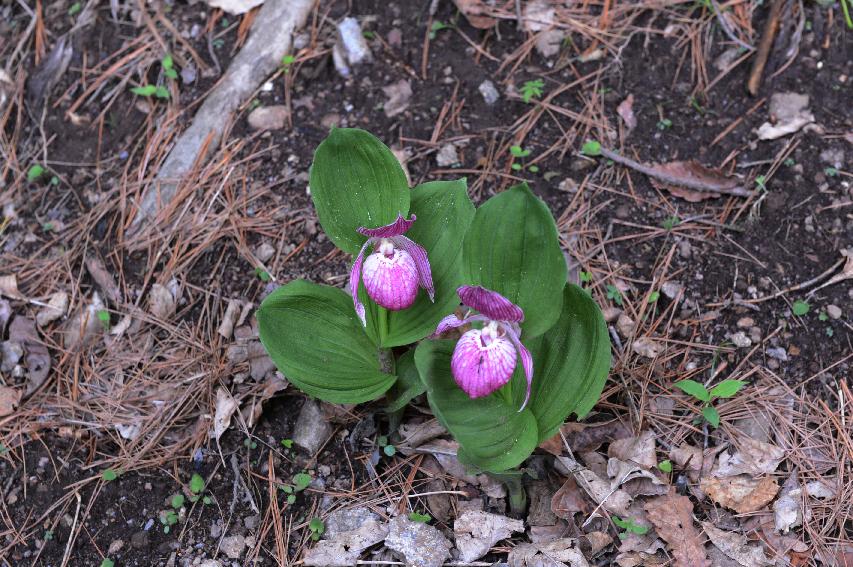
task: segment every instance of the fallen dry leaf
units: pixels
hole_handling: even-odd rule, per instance
[[[741,188],[741,182],[738,178],[725,175],[721,171],[707,167],[695,161],[675,161],[651,166],[651,169],[657,173],[657,178],[651,177],[652,184],[661,189],[665,189],[673,195],[684,199],[689,202],[699,202],[709,199],[718,198],[723,194],[728,194]]]
[[[647,469],[654,468],[657,464],[657,460],[655,452],[655,434],[649,430],[641,432],[639,436],[615,440],[611,442],[608,448],[608,456],[623,461],[631,461]]]
[[[324,539],[306,553],[303,559],[303,564],[310,567],[334,567],[356,565],[361,553],[366,549],[384,540],[389,532],[388,524],[381,521],[380,517],[366,508],[351,508],[334,512],[325,520],[325,528]]]
[[[617,107],[617,112],[624,122],[629,132],[637,127],[637,120],[633,110],[633,105],[634,99],[633,94],[629,94]]]
[[[676,567],[711,567],[705,552],[703,539],[693,524],[693,505],[688,497],[678,495],[673,491],[668,494],[652,499],[644,507],[650,520],[655,527],[658,535],[668,543],[672,551]]]
[[[540,448],[551,454],[555,456],[561,456],[563,452],[563,443],[562,438],[559,432],[552,437],[547,439],[539,444],[539,448]]]
[[[64,326],[64,336],[63,340],[65,348],[69,350],[74,350],[85,345],[88,341],[94,337],[99,330],[103,330],[103,324],[98,317],[98,312],[104,310],[105,306],[102,301],[98,293],[94,291],[91,302],[80,307],[66,322]]]
[[[798,480],[796,471],[794,471],[786,481],[782,487],[780,496],[773,504],[775,530],[784,534],[789,532],[791,528],[801,525],[803,521],[802,498],[802,488]]]
[[[657,341],[648,337],[640,337],[631,342],[631,349],[638,355],[648,358],[655,358],[661,354],[665,349],[665,345],[663,342]]]
[[[601,504],[602,508],[611,513],[621,516],[625,516],[633,498],[626,492],[618,488],[618,484],[614,482],[615,486],[601,478],[590,470],[576,464],[573,473],[575,479],[577,483],[597,504]]]
[[[653,531],[642,535],[632,533],[628,533],[622,538],[618,549],[619,553],[614,561],[621,567],[634,567],[643,566],[662,565],[669,562],[669,558],[657,556],[657,552],[665,549],[665,545],[663,541],[656,536]]]
[[[49,323],[63,316],[67,310],[68,306],[68,293],[61,291],[52,294],[47,303],[36,315],[36,322],[39,327],[43,327]]]
[[[494,544],[501,540],[511,537],[513,532],[521,532],[525,531],[524,524],[521,520],[516,520],[499,515],[480,511],[465,511],[455,521],[453,527],[456,546],[460,554],[459,559],[463,562],[470,562],[475,561],[486,555]]]
[[[630,426],[621,420],[612,420],[607,422],[592,425],[572,422],[565,424],[561,430],[566,437],[568,443],[572,450],[579,453],[593,451],[599,448],[602,444],[616,440],[631,437],[632,433]]]
[[[19,389],[7,386],[0,386],[0,416],[4,416],[12,414],[20,402],[22,396],[22,392]]]
[[[0,299],[0,337],[4,334],[7,322],[11,319],[12,311],[11,305],[8,301],[4,299]]]
[[[569,477],[562,486],[553,496],[551,502],[551,509],[554,514],[560,518],[567,519],[571,519],[575,513],[581,512],[587,514],[590,510],[590,506],[587,500],[583,496],[576,482],[573,478]]]
[[[16,299],[20,300],[26,298],[18,291],[17,278],[13,273],[12,275],[8,275],[0,276],[0,295],[8,297],[12,299]]]
[[[12,322],[9,328],[9,340],[22,345],[26,353],[25,359],[28,373],[26,387],[23,397],[27,398],[35,392],[46,381],[51,365],[51,359],[47,348],[40,339],[34,322],[28,318],[17,316]]]
[[[217,388],[215,411],[213,429],[213,437],[217,442],[230,425],[232,415],[237,409],[239,404],[228,391],[221,387]]]
[[[742,474],[748,474],[754,476],[773,473],[785,457],[785,451],[776,445],[748,438],[743,438],[738,441],[738,450],[733,456],[726,452],[720,453],[717,466],[712,470],[712,475],[719,478],[735,476]]]
[[[450,556],[452,545],[442,533],[435,527],[425,523],[412,521],[404,514],[391,520],[389,533],[384,545],[402,559],[406,564],[415,567],[440,567]]]
[[[701,471],[703,463],[703,452],[701,448],[693,446],[687,443],[683,444],[670,450],[669,457],[674,462],[681,468],[693,472],[697,473]]]
[[[729,532],[719,529],[710,522],[702,522],[703,529],[713,544],[722,551],[725,555],[734,560],[744,567],[762,567],[775,564],[772,561],[768,560],[762,549],[761,544],[749,544],[746,535],[733,532]]]
[[[815,121],[814,116],[808,107],[809,103],[809,96],[796,93],[774,93],[771,97],[769,107],[771,122],[766,122],[759,127],[757,132],[759,140],[770,140],[779,138],[798,131],[805,126]]]
[[[115,304],[121,304],[121,292],[112,275],[106,268],[102,260],[98,256],[90,255],[85,258],[85,264],[87,269],[95,282],[102,290],[108,299]]]
[[[581,549],[586,557],[593,558],[615,542],[613,539],[608,533],[598,531],[594,531],[579,537],[578,542]]]
[[[383,107],[385,115],[390,118],[395,116],[403,112],[409,107],[409,103],[413,93],[410,81],[402,78],[401,80],[386,86],[382,90],[388,100],[385,102]]]
[[[805,487],[808,496],[819,499],[836,498],[838,491],[836,487],[837,483],[837,479],[833,477],[820,480],[807,482]]]
[[[452,0],[457,8],[466,18],[472,27],[480,29],[489,29],[497,24],[497,20],[489,15],[489,5],[483,0]]]
[[[589,567],[589,563],[581,551],[577,540],[566,538],[554,542],[534,544],[521,544],[514,547],[508,556],[507,563],[509,567]]]
[[[242,302],[236,299],[231,299],[228,303],[223,318],[217,331],[219,335],[226,339],[230,339],[233,332],[234,326],[238,316]]]
[[[152,285],[149,294],[149,311],[155,318],[166,321],[175,313],[175,299],[170,291],[163,285],[156,283]]]
[[[771,502],[780,489],[775,479],[766,477],[759,480],[745,475],[721,479],[706,477],[701,480],[700,485],[701,489],[713,500],[724,507],[729,508],[739,513],[753,512],[761,509]]]

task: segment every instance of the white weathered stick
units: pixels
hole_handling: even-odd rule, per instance
[[[131,235],[137,233],[173,199],[179,186],[196,162],[205,157],[200,155],[205,144],[210,138],[209,148],[214,148],[218,143],[224,129],[239,106],[254,92],[258,85],[280,65],[282,57],[290,51],[294,32],[304,24],[316,0],[267,0],[256,17],[249,39],[233,60],[220,81],[213,89],[196,114],[190,127],[180,136],[160,169],[154,182],[145,189],[135,217],[129,231]]]

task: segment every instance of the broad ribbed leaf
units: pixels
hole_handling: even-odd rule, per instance
[[[388,402],[385,409],[389,414],[400,410],[406,406],[411,400],[425,392],[426,387],[421,380],[414,362],[414,349],[409,349],[397,360],[396,369],[397,380],[385,395]]]
[[[517,466],[527,458],[537,446],[538,439],[536,421],[529,409],[518,413],[518,406],[510,405],[498,392],[486,397],[472,400],[456,385],[451,374],[450,362],[456,341],[423,341],[416,349],[415,360],[421,379],[425,383],[430,406],[435,416],[460,444],[459,459],[488,472],[501,472]]]
[[[611,357],[609,336],[603,316],[598,306],[584,290],[574,284],[566,284],[563,292],[562,311],[556,324],[543,335],[531,341],[524,341],[532,353],[534,364],[534,374],[530,406],[539,427],[539,438],[540,442],[553,436],[568,416],[573,412],[582,417],[588,413],[598,400],[610,369]]]
[[[356,232],[358,227],[374,228],[392,223],[399,214],[406,215],[409,209],[410,193],[405,175],[398,161],[388,148],[377,138],[364,130],[335,128],[316,150],[310,172],[310,189],[322,229],[341,250],[356,255],[366,238]]]
[[[563,287],[567,277],[565,261],[560,248],[555,223],[548,207],[532,193],[526,184],[522,183],[491,198],[478,209],[465,239],[463,261],[466,267],[469,283],[477,284],[500,293],[524,310],[523,336],[528,339],[541,334],[551,327],[559,318]]]
[[[698,382],[689,379],[685,379],[674,383],[674,385],[685,393],[703,402],[709,402],[712,396],[705,386]]]
[[[307,394],[332,403],[360,403],[378,398],[395,382],[395,376],[380,372],[377,347],[364,332],[354,311],[351,298],[341,290],[304,281],[295,281],[277,289],[265,299],[257,313],[261,342],[278,368],[290,381]]]
[[[730,398],[737,394],[746,383],[746,382],[738,380],[724,380],[711,389],[710,394],[711,397],[724,398]]]
[[[465,283],[462,272],[462,244],[474,215],[474,208],[468,196],[466,179],[454,181],[435,181],[420,185],[412,190],[410,213],[416,215],[417,219],[406,236],[422,246],[427,252],[435,288],[435,303],[431,302],[425,290],[421,289],[415,303],[408,309],[388,313],[388,332],[382,346],[389,347],[411,344],[433,333],[441,318],[451,313],[459,304],[456,288]],[[360,288],[360,297],[366,308],[368,331],[378,344],[379,340],[377,325],[377,307],[367,295],[362,284]]]

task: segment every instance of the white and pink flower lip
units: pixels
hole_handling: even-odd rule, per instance
[[[427,292],[431,301],[434,301],[434,288],[427,253],[422,247],[404,235],[416,220],[415,214],[407,221],[401,214],[395,222],[381,227],[369,229],[361,226],[356,230],[369,238],[362,247],[352,267],[350,277],[350,288],[356,312],[362,323],[366,326],[365,308],[358,298],[358,287],[362,278],[368,296],[378,305],[388,310],[397,311],[410,307],[415,301],[419,287],[423,287]],[[374,251],[365,258],[365,254],[370,245]]]
[[[456,289],[462,304],[479,312],[460,319],[453,313],[440,321],[434,334],[438,335],[452,328],[475,322],[483,323],[482,329],[473,329],[464,333],[457,343],[451,359],[451,370],[457,385],[473,399],[489,395],[507,384],[511,379],[520,356],[527,383],[526,396],[519,412],[525,408],[530,397],[533,374],[533,362],[531,354],[520,341],[520,324],[524,319],[523,310],[500,294],[479,286],[462,286]]]

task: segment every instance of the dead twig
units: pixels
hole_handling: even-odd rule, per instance
[[[764,28],[762,36],[750,74],[747,85],[747,89],[752,96],[757,96],[766,64],[779,27],[784,0],[774,0]]]

